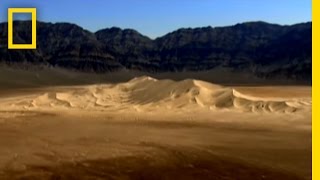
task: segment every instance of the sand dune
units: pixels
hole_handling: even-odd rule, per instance
[[[311,179],[311,102],[310,87],[244,86],[224,86],[193,79],[187,79],[182,81],[160,80],[145,76],[122,83],[73,86],[59,86],[35,88],[8,89],[0,94],[0,179],[98,179],[160,179],[210,179],[215,178],[222,179]]]
[[[311,108],[311,100],[307,98],[292,98],[270,97],[261,97],[245,94],[237,90],[236,88],[226,87],[202,81],[190,79],[181,81],[163,80],[159,80],[145,76],[137,78],[125,83],[83,86],[55,88],[43,93],[38,93],[26,96],[22,96],[10,98],[3,98],[0,104],[0,108],[8,110],[12,109],[17,110],[25,109],[32,110],[47,110],[68,109],[98,111],[120,110],[151,111],[155,111],[161,109],[168,109],[173,111],[178,110],[193,110],[198,108],[207,109],[212,111],[227,110],[233,110],[247,112],[265,112],[292,113]]]

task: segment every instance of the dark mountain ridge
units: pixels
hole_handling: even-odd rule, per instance
[[[17,66],[26,64],[50,66],[88,72],[102,73],[127,69],[151,72],[207,71],[217,68],[226,68],[230,71],[248,73],[256,77],[267,79],[287,79],[311,82],[312,46],[312,22],[284,26],[262,22],[249,22],[226,27],[183,28],[153,40],[132,29],[108,28],[93,33],[74,24],[66,23],[51,23],[37,22],[37,50],[7,50],[7,23],[0,23],[0,63]],[[27,43],[30,38],[28,30],[31,23],[27,21],[14,21],[14,39],[20,43]]]

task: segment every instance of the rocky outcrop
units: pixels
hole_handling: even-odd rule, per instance
[[[212,28],[212,27],[180,29],[153,40],[134,30],[114,28],[105,29],[92,33],[76,25],[67,23],[50,23],[38,22],[37,31],[37,50],[7,50],[7,23],[0,24],[0,62],[8,64],[27,64],[55,66],[81,71],[101,73],[105,72],[116,71],[122,68],[151,72],[194,71],[204,71],[222,67],[226,67],[232,71],[246,72],[261,78],[291,79],[296,80],[311,81],[312,39],[312,22],[304,23],[288,26],[283,26],[261,22],[253,22],[238,24],[233,26]],[[28,43],[30,39],[30,22],[22,21],[15,21],[14,26],[14,41],[20,43]]]

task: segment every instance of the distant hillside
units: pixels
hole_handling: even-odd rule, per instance
[[[38,44],[37,50],[7,50],[7,23],[0,24],[0,63],[23,67],[26,64],[52,66],[81,71],[101,73],[126,69],[137,70],[145,72],[161,72],[204,71],[225,68],[232,72],[243,72],[264,79],[284,79],[311,82],[312,42],[312,22],[304,23],[288,26],[284,26],[262,22],[251,22],[239,24],[233,26],[212,28],[213,27],[180,29],[154,40],[142,35],[135,30],[114,28],[100,30],[95,33],[90,32],[76,25],[67,23],[50,23],[38,22],[37,40]],[[15,21],[14,26],[14,40],[20,43],[30,42],[30,22],[22,21]]]

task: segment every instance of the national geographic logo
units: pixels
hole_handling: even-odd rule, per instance
[[[36,8],[8,8],[8,49],[36,49],[37,45],[36,44],[37,27],[36,29],[37,23],[37,13]],[[17,13],[30,13],[32,17],[32,43],[30,44],[14,44],[13,41],[13,15]]]

